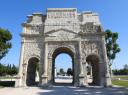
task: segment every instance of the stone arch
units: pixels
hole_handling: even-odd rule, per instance
[[[86,57],[86,62],[90,65],[88,66],[92,66],[90,68],[91,72],[90,70],[91,75],[90,73],[92,80],[91,86],[92,85],[100,85],[100,66],[99,62],[100,64],[100,59],[98,55],[94,54],[91,54]]]
[[[27,67],[26,81],[26,85],[29,86],[33,86],[38,84],[38,82],[36,80],[37,75],[39,77],[37,72],[39,71],[39,57],[33,57],[35,56],[31,57],[30,57],[27,64],[28,64]]]
[[[59,54],[64,53],[68,54],[72,59],[72,63],[73,75],[73,82],[71,83],[74,83],[74,75],[75,77],[74,68],[74,63],[73,65],[75,56],[74,52],[69,48],[64,46],[63,46],[64,47],[60,47],[56,48],[52,54],[52,74],[51,72],[52,76],[52,80],[54,84],[55,83],[54,74],[55,60],[55,59]]]
[[[24,59],[24,63],[28,63],[28,62],[31,58],[35,58],[39,59],[40,62],[40,56],[35,54],[29,54],[31,55],[26,55],[26,57]]]
[[[52,56],[55,50],[59,48],[67,48],[71,50],[74,54],[75,56],[76,54],[75,48],[72,47],[67,45],[58,45],[56,46],[49,51],[48,57],[51,58],[52,58]]]

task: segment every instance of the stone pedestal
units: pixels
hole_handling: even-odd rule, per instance
[[[105,87],[111,87],[112,86],[111,79],[109,72],[108,71],[105,77],[106,81],[105,79]]]
[[[79,77],[79,86],[87,86],[88,84],[87,85],[87,80],[85,79],[85,75],[84,74],[80,74]]]
[[[15,87],[20,87],[21,85],[21,78],[18,74],[15,78]]]
[[[44,87],[48,86],[48,76],[46,75],[45,75],[41,76],[42,81],[41,82],[40,84],[39,82],[39,86]]]

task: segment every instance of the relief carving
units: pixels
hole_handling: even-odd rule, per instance
[[[82,56],[81,54],[82,58],[82,62],[86,62],[86,57],[91,54],[94,54],[99,55],[99,49],[97,43],[93,42],[82,42],[81,44],[82,52]]]
[[[99,26],[94,25],[94,23],[93,22],[90,22],[86,23],[82,25],[81,24],[81,29],[83,33],[90,32],[98,32]]]

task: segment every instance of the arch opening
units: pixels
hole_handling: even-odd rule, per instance
[[[74,63],[73,65],[74,61],[74,54],[69,48],[65,47],[61,47],[61,48],[56,49],[53,54],[52,57],[52,76],[53,84],[73,84],[74,82]],[[59,61],[60,63],[58,64],[63,64],[62,69],[61,67],[57,67],[57,60],[60,56],[61,60],[60,58]],[[69,68],[65,68],[64,65],[69,65],[67,67]],[[64,64],[62,63],[64,63],[65,62],[63,61],[68,62]],[[56,69],[59,68],[59,70]],[[62,70],[63,68],[64,72]],[[66,70],[69,69],[71,70]],[[66,59],[67,61],[65,61]],[[61,74],[62,73],[64,74]]]
[[[28,63],[27,72],[26,85],[29,86],[34,86],[38,85],[39,81],[39,59],[35,57],[33,57],[29,59]]]
[[[86,60],[87,64],[86,63],[87,67],[87,71],[88,79],[88,84],[91,85],[100,85],[100,79],[99,72],[100,74],[99,69],[99,57],[96,55],[92,54],[92,55],[87,56]]]

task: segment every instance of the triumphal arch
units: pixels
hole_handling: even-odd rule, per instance
[[[108,65],[106,52],[105,41],[105,32],[103,31],[101,23],[100,23],[98,14],[88,11],[80,13],[78,13],[76,8],[48,8],[46,12],[47,13],[41,14],[43,13],[33,13],[32,15],[28,15],[27,18],[26,23],[25,21],[22,25],[23,27],[23,31],[21,35],[22,39],[21,51],[20,60],[19,73],[17,77],[16,86],[16,87],[25,86],[31,86],[35,85],[42,86],[46,86],[53,85],[54,83],[54,65],[56,56],[61,53],[66,53],[70,55],[72,59],[73,69],[73,80],[72,84],[75,86],[87,86],[89,85],[87,77],[87,70],[86,65],[90,65],[92,69],[92,80],[93,78],[92,84],[96,85],[105,86],[110,86],[111,84],[111,80],[110,78]],[[35,81],[38,80],[38,82]]]

